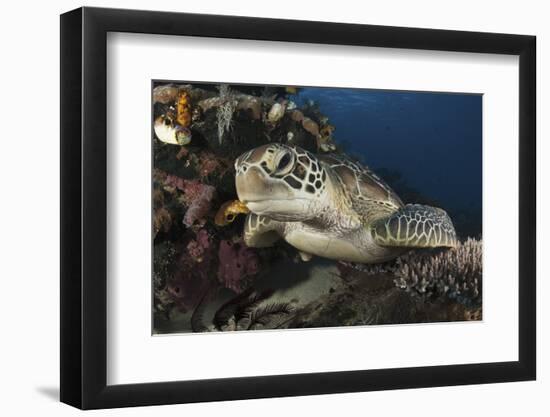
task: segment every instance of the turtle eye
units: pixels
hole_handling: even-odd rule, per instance
[[[277,161],[276,171],[276,175],[280,176],[288,174],[291,170],[293,166],[294,162],[293,154],[290,152],[286,151],[280,158],[278,162]]]

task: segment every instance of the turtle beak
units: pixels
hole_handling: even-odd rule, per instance
[[[236,176],[236,189],[239,200],[245,203],[252,201],[265,194],[266,190],[265,181],[265,176],[261,170],[256,167],[251,167],[246,171]]]

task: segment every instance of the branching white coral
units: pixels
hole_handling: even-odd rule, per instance
[[[237,100],[234,99],[232,90],[230,88],[227,84],[218,85],[219,97],[222,102],[217,109],[217,114],[218,138],[220,145],[223,141],[223,136],[233,128],[233,115],[237,106]]]
[[[423,251],[412,251],[398,258],[393,262],[383,264],[363,265],[352,265],[356,269],[369,274],[392,274],[397,277],[394,281],[397,286],[409,292],[428,297],[437,297],[445,295],[453,299],[467,303],[477,303],[481,301],[482,272],[482,241],[469,238],[466,241],[453,248],[440,251],[436,253]]]
[[[232,129],[233,125],[233,115],[236,107],[234,101],[227,101],[219,107],[218,106],[217,113],[218,137],[220,145],[222,143],[224,135]]]
[[[217,87],[219,92],[219,96],[222,98],[230,98],[232,94],[232,92],[228,84],[222,84]]]
[[[421,294],[445,294],[451,298],[475,301],[480,298],[482,274],[482,241],[468,238],[464,243],[460,243],[457,247],[449,249],[433,255],[427,255],[416,252],[412,252],[397,259],[395,273],[398,277],[395,281],[396,285],[409,291],[415,291]]]

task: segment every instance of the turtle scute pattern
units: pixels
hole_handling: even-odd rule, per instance
[[[349,196],[351,205],[356,212],[363,218],[365,222],[370,222],[382,217],[385,217],[393,213],[403,206],[403,203],[397,195],[383,180],[367,167],[354,162],[347,158],[333,154],[320,156],[320,159],[330,167],[331,171],[335,173],[337,178],[340,183],[343,190],[346,190]]]
[[[307,193],[319,195],[325,189],[326,171],[322,168],[317,159],[309,152],[296,147],[293,148],[296,156],[296,164],[294,169],[290,174],[283,178],[291,187],[298,189],[303,188]]]
[[[445,211],[438,208],[416,204],[408,204],[402,209],[396,212],[387,219],[380,219],[373,224],[371,231],[373,237],[378,244],[382,246],[399,246],[415,248],[440,247],[452,247],[456,246],[458,242],[455,230],[451,220]]]
[[[268,146],[252,149],[238,158],[236,162],[236,175],[244,173],[248,170],[250,166],[256,165],[273,179],[277,179],[285,182],[291,187],[296,190],[302,190],[309,194],[319,197],[326,187],[327,172],[322,166],[314,155],[307,151],[297,147],[291,147],[279,144],[273,144]],[[293,170],[287,174],[282,176],[276,176],[265,160],[259,162],[250,162],[261,157],[256,153],[261,153],[274,154],[277,150],[282,148],[289,150],[293,155],[295,162]]]

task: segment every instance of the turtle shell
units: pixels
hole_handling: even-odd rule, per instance
[[[342,186],[344,192],[349,198],[353,209],[366,221],[370,222],[379,218],[386,217],[405,205],[398,196],[384,181],[368,168],[341,155],[330,154],[319,156],[319,159],[326,164]]]

